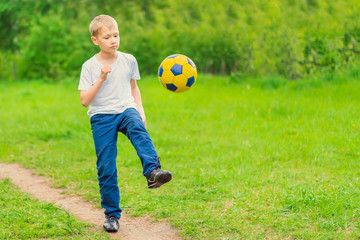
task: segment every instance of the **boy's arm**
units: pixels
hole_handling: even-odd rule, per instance
[[[142,103],[140,90],[139,89],[137,85],[136,80],[132,79],[130,80],[131,88],[131,92],[137,106],[137,109],[140,115],[145,126],[146,128],[146,118]]]
[[[102,70],[101,68],[101,73],[99,78],[90,89],[86,90],[81,90],[80,92],[80,96],[81,104],[85,107],[87,107],[95,98],[102,85],[106,79],[109,72],[110,73],[111,72],[111,68],[110,65],[103,65]]]

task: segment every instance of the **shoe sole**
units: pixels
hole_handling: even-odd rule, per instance
[[[105,231],[110,233],[114,233],[119,231],[117,230],[108,230],[104,228]]]
[[[169,173],[165,174],[163,174],[159,177],[157,181],[149,185],[148,186],[149,189],[152,189],[157,188],[168,182],[172,179],[172,175]]]

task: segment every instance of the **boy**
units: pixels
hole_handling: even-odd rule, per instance
[[[79,86],[81,103],[84,107],[89,106],[88,113],[90,120],[97,158],[97,170],[101,199],[101,204],[104,209],[105,216],[104,229],[109,232],[117,232],[119,228],[118,220],[121,216],[120,199],[117,177],[116,161],[118,132],[121,132],[127,136],[136,150],[143,167],[143,174],[147,179],[148,188],[156,188],[170,181],[172,177],[170,172],[161,170],[159,158],[151,139],[146,129],[146,120],[139,89],[136,82],[140,77],[137,62],[132,55],[117,51],[120,40],[117,23],[112,17],[105,15],[99,15],[92,20],[89,27],[92,42],[100,48],[100,52],[85,62],[82,67]]]

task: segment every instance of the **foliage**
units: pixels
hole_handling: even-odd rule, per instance
[[[200,72],[222,74],[231,74],[237,77],[279,75],[292,79],[316,75],[323,72],[333,72],[359,61],[360,28],[358,24],[360,17],[360,6],[357,0],[273,0],[264,2],[260,0],[251,1],[235,0],[222,1],[214,0],[203,1],[183,0],[117,1],[113,0],[99,1],[84,0],[80,1],[28,0],[12,0],[0,3],[0,36],[4,39],[0,44],[0,49],[9,51],[16,56],[12,61],[18,61],[18,69],[10,68],[1,77],[7,79],[9,75],[22,78],[44,78],[57,80],[70,76],[78,75],[82,63],[96,52],[97,48],[92,45],[88,31],[88,24],[94,16],[105,13],[114,16],[118,22],[121,38],[120,50],[132,53],[138,59],[141,72],[145,74],[155,74],[162,59],[171,54],[180,53],[188,56],[195,61]]]
[[[172,182],[156,190],[148,190],[137,154],[126,137],[119,133],[117,165],[122,207],[125,212],[134,215],[151,215],[157,218],[164,218],[178,228],[185,239],[354,239],[360,235],[360,219],[359,204],[360,199],[359,166],[360,122],[358,117],[360,102],[358,91],[360,71],[356,68],[345,73],[300,81],[288,81],[274,77],[251,79],[234,84],[229,77],[199,76],[199,81],[187,92],[176,95],[163,88],[155,76],[145,78],[138,83],[147,115],[147,126],[161,159],[163,169],[172,171],[174,177]],[[81,196],[99,206],[100,200],[96,172],[96,159],[87,110],[81,106],[76,83],[61,84],[37,82],[0,83],[3,92],[0,96],[0,134],[5,137],[0,139],[0,162],[18,162],[53,180],[56,186],[66,188],[70,192]]]

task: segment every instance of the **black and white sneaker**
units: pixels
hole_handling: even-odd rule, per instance
[[[163,171],[159,168],[156,168],[151,172],[147,178],[147,182],[149,190],[150,189],[157,188],[164,184],[168,182],[172,179],[172,177],[171,173],[167,171]]]
[[[114,216],[110,216],[106,215],[106,217],[105,221],[103,225],[103,228],[108,232],[117,232],[119,228],[119,225],[118,218]]]

